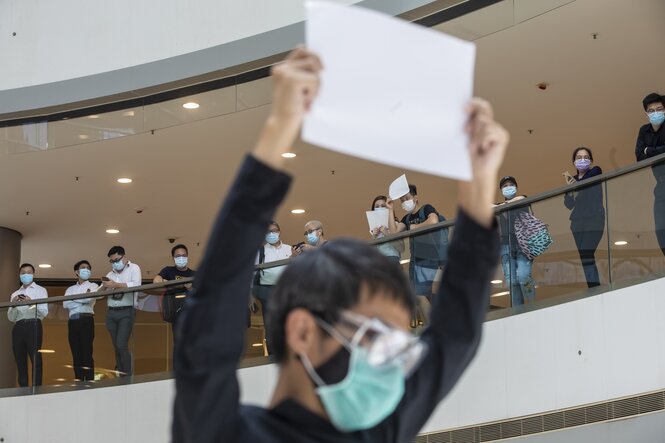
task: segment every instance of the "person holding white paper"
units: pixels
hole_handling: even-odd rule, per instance
[[[404,250],[404,244],[403,240],[396,240],[396,241],[378,244],[377,249],[384,255],[397,264],[399,264],[401,259],[401,254]],[[388,197],[381,195],[374,198],[371,207],[371,211],[389,211],[387,205]],[[391,234],[390,228],[387,226],[380,226],[382,227],[372,229],[370,232],[373,238],[377,239]],[[396,222],[397,220],[392,212],[392,216]],[[388,215],[390,218],[391,214]]]
[[[284,153],[294,144],[305,115],[317,95],[321,65],[317,55],[299,48],[273,69],[273,95],[271,111],[253,151],[245,159],[214,224],[202,263],[196,276],[192,295],[186,299],[174,358],[175,394],[172,442],[335,443],[349,442],[380,443],[412,442],[442,399],[449,393],[471,361],[479,345],[493,276],[499,253],[499,240],[491,206],[496,179],[508,142],[508,133],[494,121],[490,104],[477,99],[469,105],[466,129],[470,139],[468,146],[474,180],[459,184],[457,225],[440,291],[446,297],[435,297],[431,325],[419,337],[409,333],[410,316],[415,303],[409,283],[397,265],[363,242],[347,239],[334,240],[292,260],[283,273],[272,296],[269,328],[278,374],[268,407],[241,405],[237,368],[245,348],[246,311],[256,252],[265,237],[265,229],[280,204],[285,200],[292,179],[285,171]]]

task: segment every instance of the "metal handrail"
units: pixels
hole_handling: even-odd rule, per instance
[[[142,292],[176,286],[180,286],[188,283],[192,283],[194,279],[190,277],[181,279],[149,284],[128,288],[122,288],[103,291],[91,292],[67,296],[47,297],[47,298],[13,302],[0,302],[0,308],[4,308],[24,306],[28,306],[37,304],[52,303],[93,298],[101,298],[109,296],[138,292]]]
[[[572,192],[631,173],[639,170],[648,168],[656,164],[665,162],[665,153],[660,155],[644,160],[635,163],[573,184],[560,187],[529,197],[525,198],[513,203],[496,207],[494,210],[497,215],[503,212],[526,206],[545,200]],[[373,246],[413,237],[451,227],[455,225],[456,219],[449,220],[424,227],[393,234],[377,239],[367,241],[368,245]],[[256,265],[256,269],[267,269],[287,265],[291,259],[286,259],[278,261]]]

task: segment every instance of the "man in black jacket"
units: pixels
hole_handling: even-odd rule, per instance
[[[469,148],[474,181],[459,184],[459,215],[439,293],[434,302],[430,327],[417,339],[408,332],[414,299],[407,280],[398,267],[372,248],[354,240],[333,241],[295,260],[285,270],[273,294],[270,333],[280,374],[268,408],[240,406],[236,370],[244,349],[245,313],[255,257],[275,210],[285,197],[292,179],[284,173],[281,154],[293,145],[303,118],[317,94],[321,64],[315,54],[299,48],[273,69],[273,106],[254,150],[245,160],[219,214],[181,320],[174,364],[177,390],[174,407],[173,442],[411,442],[440,401],[451,390],[476,352],[488,300],[490,282],[498,258],[498,239],[491,206],[498,171],[508,142],[508,132],[494,122],[490,105],[479,99],[469,104]]]
[[[643,107],[650,122],[640,128],[637,139],[635,152],[637,161],[644,160],[665,153],[665,112],[665,97],[656,93],[652,93],[643,98]],[[665,163],[661,162],[653,165],[652,170],[657,182],[654,191],[654,218],[656,235],[660,248],[665,256]]]

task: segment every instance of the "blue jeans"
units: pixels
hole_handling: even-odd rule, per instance
[[[535,298],[535,283],[532,277],[532,260],[529,260],[520,250],[511,252],[509,245],[505,244],[501,246],[501,260],[506,286],[510,289],[511,295],[511,305],[514,306],[522,305],[526,302],[532,302]]]

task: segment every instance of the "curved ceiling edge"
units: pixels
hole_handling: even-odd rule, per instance
[[[269,75],[269,68],[289,51],[304,40],[304,21],[250,37],[175,57],[104,73],[57,82],[15,89],[0,91],[0,127],[12,126],[35,121],[54,121],[157,103],[255,80]],[[502,0],[363,0],[359,5],[400,17],[430,27],[496,3]]]

